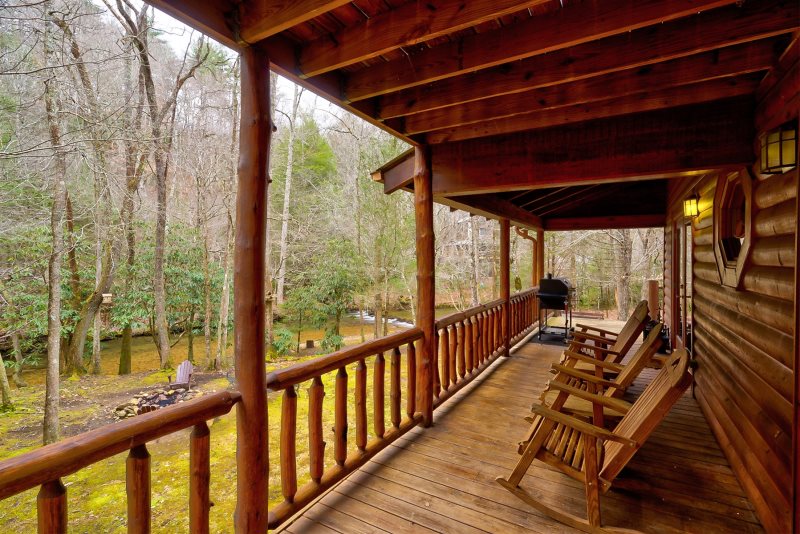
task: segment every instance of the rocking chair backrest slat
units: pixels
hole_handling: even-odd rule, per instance
[[[615,380],[618,386],[610,390],[610,396],[621,396],[622,394],[650,361],[658,349],[660,340],[660,333],[663,325],[659,322],[650,332],[642,344],[621,371]]]
[[[612,345],[611,349],[618,353],[620,356],[614,359],[616,363],[624,357],[643,330],[647,321],[648,313],[648,305],[646,300],[642,300],[636,307],[633,312],[616,338],[616,342]]]
[[[650,383],[625,416],[615,428],[613,433],[634,440],[638,445],[634,447],[626,446],[616,442],[605,442],[605,457],[600,476],[603,480],[611,481],[615,478],[665,416],[674,404],[683,394],[693,380],[688,370],[689,355],[684,348],[673,353],[655,379]]]

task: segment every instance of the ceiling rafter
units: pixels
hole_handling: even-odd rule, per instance
[[[240,38],[247,43],[255,43],[297,25],[311,20],[350,3],[352,0],[259,0],[242,3],[242,16]]]
[[[425,86],[393,92],[374,99],[356,103],[356,107],[373,108],[385,119],[427,111],[453,105],[580,80],[621,70],[630,69],[789,33],[800,28],[800,4],[781,0],[767,0],[758,2],[748,2],[742,7],[728,6],[678,20],[587,43],[544,55],[501,65],[493,68],[445,79]],[[346,97],[352,101],[357,100],[352,92],[346,89]],[[386,89],[395,90],[387,85]]]
[[[700,11],[734,3],[735,0],[699,0],[692,2],[681,0],[609,0],[602,2],[568,4],[563,9],[527,19],[494,31],[468,35],[449,43],[425,49],[411,56],[375,65],[350,74],[345,90],[346,97],[351,101],[430,82],[562,49],[655,24],[695,14]]]

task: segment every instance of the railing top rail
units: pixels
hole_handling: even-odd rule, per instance
[[[267,377],[267,389],[274,391],[281,390],[337,369],[366,357],[395,348],[422,338],[422,331],[418,326],[403,331],[354,346],[345,348],[331,354],[316,358],[271,372]]]
[[[174,405],[89,431],[0,462],[0,500],[56,479],[73,473],[87,466],[140,445],[183,429],[190,428],[197,424],[228,413],[241,396],[236,391],[226,391],[194,399],[185,403]]]
[[[476,306],[460,312],[453,313],[441,318],[436,321],[436,328],[441,329],[476,315],[487,310],[503,304],[503,299],[498,299]],[[537,291],[539,287],[534,287],[511,295],[510,300],[512,301]]]

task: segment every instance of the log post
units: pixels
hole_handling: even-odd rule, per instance
[[[795,379],[794,390],[793,451],[792,459],[793,481],[793,532],[800,532],[800,230],[795,226],[795,244],[794,253],[795,257],[794,284],[794,376]],[[796,220],[800,220],[800,177],[795,182],[795,208]],[[800,118],[794,121],[796,126],[800,132]]]
[[[538,285],[540,280],[544,277],[545,254],[544,247],[544,230],[537,230],[536,235],[536,279],[534,285]],[[539,318],[540,312],[537,298],[536,309],[537,321]]]
[[[502,342],[503,344],[502,355],[506,357],[510,355],[511,336],[510,331],[511,320],[510,293],[510,222],[508,218],[504,218],[499,220],[500,226],[500,271],[501,293],[500,297],[503,301],[502,308],[502,318],[501,322]]]
[[[648,280],[648,306],[650,318],[654,320],[659,320],[659,293],[658,280]]]
[[[237,502],[234,522],[236,533],[266,532],[268,521],[268,458],[267,417],[265,372],[265,275],[266,212],[269,177],[269,152],[272,130],[270,113],[269,60],[264,53],[251,47],[243,50],[241,57],[241,110],[235,251],[234,306],[236,376],[242,400],[237,404]]]
[[[38,531],[40,534],[63,533],[67,532],[67,508],[66,489],[59,478],[42,485],[37,496],[37,507]]]
[[[126,462],[126,482],[128,522],[127,528],[128,532],[136,534],[140,533],[145,534],[151,532],[151,492],[150,455],[145,445],[139,445],[130,449]]]
[[[209,530],[210,492],[210,431],[206,422],[201,422],[194,426],[190,439],[190,501],[189,506],[190,514],[190,533],[207,534]]]
[[[424,332],[420,344],[420,350],[417,356],[417,410],[422,413],[424,427],[428,427],[432,424],[433,402],[433,383],[435,343],[435,285],[434,276],[435,272],[433,214],[432,179],[430,155],[430,147],[415,147],[414,193],[416,232],[417,283],[417,326]]]

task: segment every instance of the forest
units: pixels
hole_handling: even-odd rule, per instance
[[[139,2],[126,0],[51,0],[0,6],[0,405],[0,460],[113,420],[114,405],[149,386],[164,385],[184,358],[194,362],[201,390],[230,388],[232,357],[232,292],[239,111],[239,68],[237,55]],[[389,333],[415,320],[414,205],[409,193],[384,194],[382,185],[373,182],[369,173],[409,148],[401,141],[273,74],[273,119],[276,130],[270,156],[267,325],[269,365],[280,366]],[[663,238],[661,229],[547,232],[545,269],[576,284],[579,308],[623,317],[642,296],[646,279],[659,277]],[[437,309],[443,315],[499,296],[499,223],[439,205],[435,208]],[[519,290],[531,286],[531,244],[512,231],[511,287]],[[0,502],[0,523],[16,516]]]

